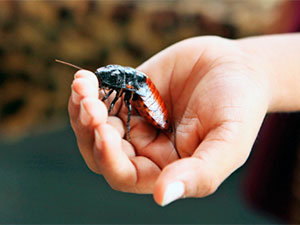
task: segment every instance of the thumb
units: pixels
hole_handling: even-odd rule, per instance
[[[156,182],[154,189],[154,200],[160,205],[164,206],[179,198],[190,197],[204,197],[215,192],[218,187],[228,176],[245,162],[249,154],[259,128],[259,126],[254,129],[249,129],[245,131],[245,124],[239,123],[230,123],[228,124],[224,124],[211,131],[197,148],[192,156],[188,158],[184,158],[176,161],[164,168]]]
[[[164,206],[180,198],[191,197],[203,197],[208,195],[214,192],[217,188],[221,182],[216,176],[212,169],[208,167],[207,163],[203,162],[201,159],[192,157],[179,160],[171,164],[164,169],[158,179],[155,186],[154,191],[154,199],[159,205]]]

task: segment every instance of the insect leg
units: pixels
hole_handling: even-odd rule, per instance
[[[115,97],[112,102],[108,111],[108,113],[110,113],[114,106],[116,102],[121,96],[123,92],[122,88],[121,90],[118,90]]]
[[[102,99],[102,101],[104,101],[111,95],[114,90],[113,89],[109,91]]]
[[[130,135],[130,124],[131,114],[132,108],[131,101],[133,97],[133,92],[126,92],[124,97],[125,105],[127,106],[128,110],[127,125],[126,123],[127,130],[126,135],[129,142],[131,140]]]

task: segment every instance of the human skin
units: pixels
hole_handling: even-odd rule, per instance
[[[102,174],[113,189],[126,192],[141,193],[153,193],[156,202],[163,206],[179,198],[190,197],[203,197],[213,193],[229,175],[246,162],[247,159],[266,113],[277,111],[296,111],[300,109],[300,34],[287,34],[285,35],[263,36],[237,40],[230,40],[212,36],[191,38],[177,43],[154,56],[137,68],[148,75],[157,88],[165,102],[172,122],[173,132],[169,133],[158,130],[138,115],[133,115],[131,122],[131,142],[125,139],[127,114],[127,110],[121,100],[117,103],[112,116],[108,116],[107,107],[99,98],[97,77],[91,72],[83,69],[76,73],[72,86],[72,92],[69,102],[69,112],[72,127],[75,133],[80,151],[88,167],[96,173]]]

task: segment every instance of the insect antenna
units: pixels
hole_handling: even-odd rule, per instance
[[[82,70],[80,69],[84,69],[80,67],[75,65],[61,60],[55,59],[56,62],[67,65],[74,68]]]

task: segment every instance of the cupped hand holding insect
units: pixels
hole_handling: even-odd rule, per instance
[[[147,74],[155,85],[165,102],[171,118],[173,133],[159,131],[138,115],[133,115],[131,120],[130,143],[125,139],[127,115],[127,110],[120,100],[113,111],[116,115],[108,117],[106,105],[99,99],[97,77],[91,72],[82,69],[75,74],[69,105],[71,123],[76,135],[81,154],[91,170],[104,176],[111,187],[121,191],[139,193],[153,193],[156,202],[161,205],[165,205],[179,198],[188,197],[203,197],[214,192],[229,175],[246,161],[265,115],[268,111],[289,110],[300,110],[299,90],[296,85],[295,71],[300,71],[300,67],[292,56],[299,54],[299,35],[262,37],[234,41],[215,37],[204,37],[185,40],[170,47],[151,58],[137,69]],[[287,40],[297,46],[294,51],[279,44]],[[273,54],[274,46],[281,55]]]

